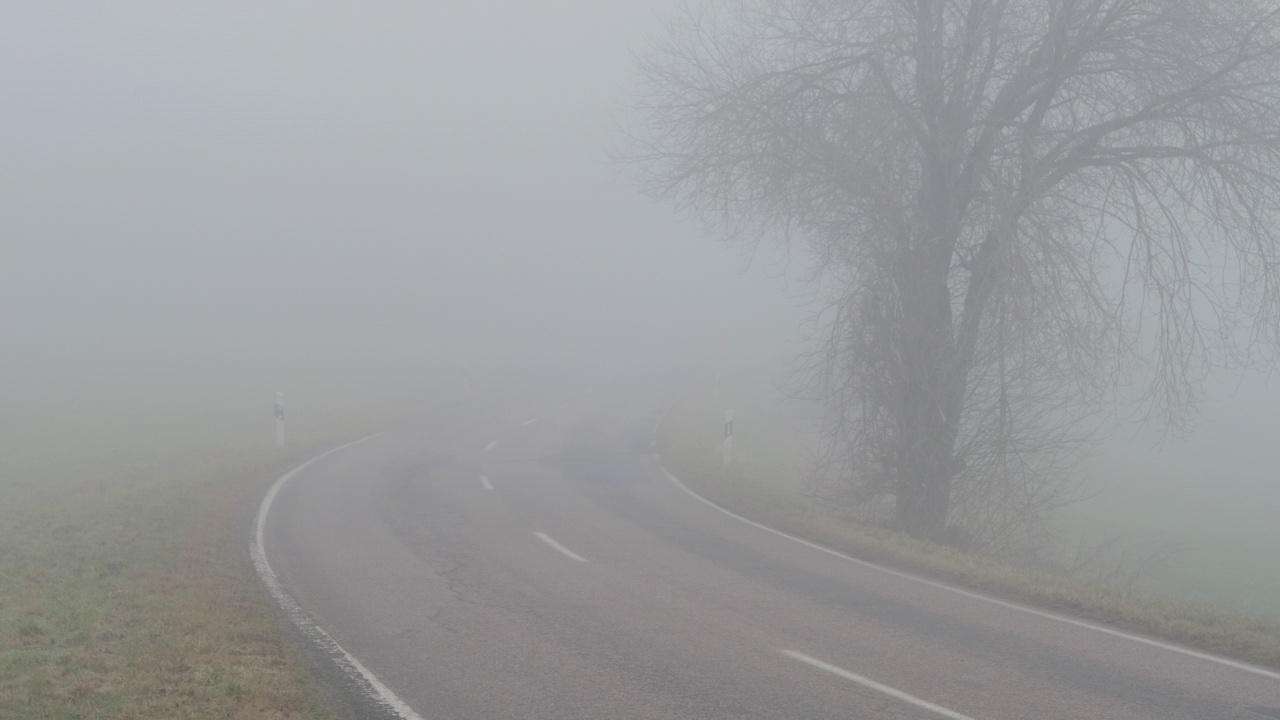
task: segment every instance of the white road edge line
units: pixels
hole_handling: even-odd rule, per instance
[[[587,563],[586,559],[574,553],[541,531],[533,533],[540,539],[564,555],[578,562]]]
[[[781,650],[782,653],[794,659],[842,678],[862,685],[952,720],[972,720],[974,719],[949,709],[921,699],[904,692],[796,651],[788,650]]]
[[[528,426],[538,422],[539,418],[537,416],[526,421],[522,424],[524,426]]]
[[[484,449],[485,454],[486,453],[490,452],[493,448],[497,446],[498,442],[496,439],[488,443]]]
[[[252,561],[259,577],[275,601],[305,636],[330,656],[343,672],[361,688],[369,698],[402,720],[424,720],[419,715],[384,684],[357,659],[340,646],[328,633],[317,624],[284,587],[267,560],[264,542],[264,529],[272,504],[282,488],[290,479],[314,463],[328,456],[383,434],[379,433],[331,449],[308,460],[277,479],[262,500],[256,519],[250,549]]]
[[[825,546],[783,532],[736,514],[701,496],[686,486],[659,461],[659,467],[673,483],[690,496],[724,514],[755,527],[857,565],[873,569],[892,576],[910,580],[935,588],[1046,619],[1120,638],[1262,676],[1280,680],[1280,673],[1246,663],[1114,629],[1070,617],[999,599],[906,572],[896,570],[850,556]]]
[[[494,490],[494,487],[488,477],[482,474],[479,478],[481,483],[486,490]]]

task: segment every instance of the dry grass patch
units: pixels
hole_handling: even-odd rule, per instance
[[[279,474],[338,442],[425,412],[427,400],[399,407],[376,403],[369,408],[313,410],[286,452],[269,444],[270,421],[256,425],[218,419],[218,406],[187,417],[106,409],[83,427],[42,416],[9,423],[22,432],[0,434],[0,718],[7,720],[225,718],[247,720],[332,717],[325,695],[311,675],[308,660],[259,584],[248,555],[250,526],[261,497]]]
[[[255,582],[247,556],[245,511],[288,462],[273,452],[224,450],[132,470],[129,476],[71,496],[54,493],[4,507],[0,519],[0,717],[22,720],[53,718],[317,718],[329,714],[307,674],[305,664]]]

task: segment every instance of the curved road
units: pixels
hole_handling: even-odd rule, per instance
[[[271,566],[300,609],[404,704],[386,714],[435,719],[556,718],[940,718],[988,720],[1104,718],[1156,720],[1256,720],[1280,715],[1280,675],[1222,663],[1048,618],[848,561],[735,519],[692,497],[664,474],[649,452],[650,428],[662,407],[633,387],[608,398],[599,393],[558,396],[548,389],[500,400],[477,401],[329,454],[295,474],[274,497],[262,536]]]

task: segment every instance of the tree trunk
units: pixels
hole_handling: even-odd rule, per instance
[[[960,377],[955,373],[956,349],[953,339],[950,291],[947,283],[950,260],[950,248],[939,240],[907,253],[900,268],[899,286],[902,300],[902,338],[896,419],[898,443],[897,458],[896,518],[899,528],[915,537],[937,541],[943,539],[949,506],[958,420],[954,399],[964,392],[953,386]]]
[[[896,500],[896,514],[899,528],[917,538],[939,541],[944,537],[950,501],[956,435],[941,416],[941,403],[925,403],[924,407],[903,414],[900,475]],[[937,419],[930,418],[927,414],[933,414]]]

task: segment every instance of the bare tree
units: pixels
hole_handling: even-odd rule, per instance
[[[1004,535],[1031,527],[1061,495],[1063,477],[1090,434],[1084,420],[1112,407],[1124,387],[1145,415],[1178,427],[1191,416],[1209,370],[1274,363],[1280,303],[1280,250],[1274,228],[1280,188],[1280,12],[1260,0],[711,0],[685,9],[643,64],[633,159],[649,192],[720,226],[731,239],[751,245],[765,238],[803,247],[814,268],[808,279],[822,303],[817,345],[806,366],[829,409],[823,466],[840,469],[824,488],[861,505],[891,497],[895,525],[918,537],[1000,546]]]

